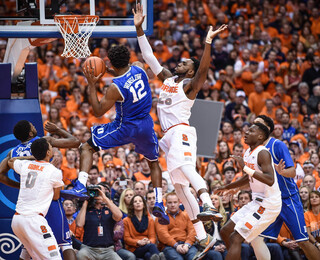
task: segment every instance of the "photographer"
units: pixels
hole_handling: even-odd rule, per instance
[[[89,201],[84,201],[81,209],[76,219],[76,223],[78,227],[84,227],[83,245],[77,255],[78,260],[91,258],[96,259],[122,259],[115,253],[114,249],[113,232],[116,222],[121,220],[122,216],[121,210],[107,197],[103,186],[100,186],[100,189],[96,189],[93,193],[89,191],[92,197]]]

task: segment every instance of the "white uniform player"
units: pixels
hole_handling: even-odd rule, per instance
[[[166,154],[166,160],[169,174],[183,165],[190,164],[195,166],[196,162],[196,153],[197,149],[196,144],[197,141],[196,128],[189,126],[189,119],[191,115],[191,109],[194,103],[194,100],[190,100],[186,95],[182,86],[191,79],[185,79],[178,83],[174,82],[177,76],[174,76],[165,80],[161,88],[157,107],[158,117],[162,128],[165,133],[159,144],[161,148]],[[170,174],[171,179],[173,184],[177,183],[189,185],[189,181],[181,171],[178,171],[174,174]]]
[[[55,238],[44,216],[46,215],[53,198],[54,193],[53,189],[63,186],[64,184],[62,180],[62,172],[49,163],[44,161],[36,161],[20,160],[16,159],[13,165],[14,169],[20,176],[20,190],[16,207],[16,213],[13,217],[12,222],[12,229],[15,234],[23,244],[33,259],[61,259],[57,243]]]
[[[272,186],[269,186],[259,181],[255,178],[251,177],[249,182],[252,193],[253,200],[238,211],[230,218],[235,224],[235,230],[249,243],[268,227],[272,223],[275,221],[281,210],[282,201],[281,199],[281,195],[276,176],[276,172],[274,169],[274,182]],[[245,153],[243,158],[246,166],[255,171],[262,172],[258,164],[258,155],[260,151],[265,150],[269,152],[264,146],[260,145],[252,151],[249,147]],[[273,161],[272,166],[273,168]]]

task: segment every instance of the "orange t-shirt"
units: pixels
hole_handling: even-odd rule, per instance
[[[310,210],[304,213],[304,214],[306,225],[306,226],[310,228],[311,233],[314,237],[315,238],[320,237],[320,214],[316,215]]]
[[[248,101],[248,105],[251,111],[252,112],[256,114],[254,115],[259,115],[265,105],[265,101],[272,98],[270,94],[267,92],[264,91],[260,93],[254,92],[250,93]]]
[[[76,168],[69,168],[68,166],[62,165],[61,168],[63,175],[63,183],[64,181],[65,185],[67,185],[71,184],[71,181],[69,180],[73,180],[77,178],[78,177],[77,170]]]

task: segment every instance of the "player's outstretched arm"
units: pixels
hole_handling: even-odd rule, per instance
[[[20,183],[12,180],[8,177],[7,173],[10,169],[9,165],[8,167],[8,162],[10,158],[8,155],[0,164],[0,182],[10,187],[16,188],[20,188]]]
[[[185,92],[187,95],[189,99],[195,99],[198,93],[202,87],[207,78],[208,71],[210,63],[211,57],[211,48],[212,40],[220,33],[226,30],[229,27],[226,25],[221,25],[217,30],[213,31],[213,29],[211,25],[207,34],[204,52],[201,58],[199,69],[190,83],[184,87]]]
[[[75,137],[68,132],[63,129],[58,127],[58,126],[51,122],[47,122],[44,128],[46,131],[52,134],[58,134],[56,135],[63,137],[58,139],[50,136],[46,136],[44,137],[53,147],[62,148],[77,148],[79,147],[81,143],[79,139]]]
[[[172,77],[172,73],[167,69],[161,66],[160,64],[154,55],[151,47],[146,37],[142,28],[142,24],[145,18],[145,15],[143,15],[143,7],[139,2],[136,7],[136,10],[132,9],[132,11],[134,15],[134,25],[135,25],[138,38],[138,42],[142,53],[142,55],[145,61],[150,67],[153,73],[162,81],[170,77]]]
[[[91,68],[87,67],[83,67],[83,72],[88,81],[89,89],[89,100],[93,110],[95,116],[98,117],[102,116],[105,113],[112,108],[114,104],[118,101],[122,101],[123,99],[117,87],[113,84],[112,84],[108,87],[104,96],[100,101],[98,100],[96,86],[96,82],[101,78],[102,74],[101,73],[98,77],[94,76],[94,67]]]

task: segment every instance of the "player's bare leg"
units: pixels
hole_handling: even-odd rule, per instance
[[[228,250],[227,255],[225,259],[228,260],[236,260],[241,259],[241,245],[244,240],[242,236],[236,231],[235,231],[231,234],[230,239],[230,244],[233,245],[229,247]]]
[[[73,249],[67,249],[63,251],[63,258],[66,260],[76,260],[76,258],[77,260],[76,255]]]
[[[315,260],[320,259],[320,251],[309,241],[302,241],[298,243],[298,244],[303,251],[306,256],[308,260]]]
[[[233,221],[229,220],[222,228],[220,232],[221,237],[225,243],[225,244],[227,248],[228,250],[230,246],[230,241],[229,239],[231,235],[234,230],[235,224]]]
[[[88,173],[90,169],[92,166],[94,149],[87,143],[84,144],[80,146],[80,171],[78,176],[78,180],[76,181],[73,189],[69,190],[62,190],[61,193],[61,197],[72,200],[73,199],[78,198],[81,200],[85,200],[90,198],[87,194],[86,185],[88,177]]]
[[[158,222],[163,225],[168,225],[170,221],[169,218],[166,213],[165,210],[162,199],[162,172],[158,161],[148,161],[151,172],[151,179],[155,194],[155,204],[153,210],[153,215],[157,217],[158,217]]]

